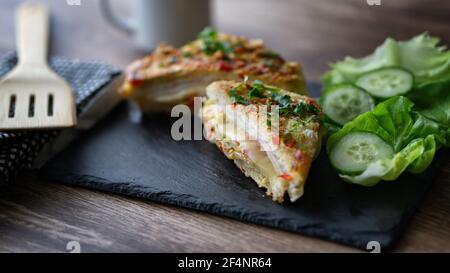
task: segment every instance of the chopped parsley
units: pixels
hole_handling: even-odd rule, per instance
[[[265,87],[263,82],[259,80],[255,80],[253,83],[253,87],[260,89],[264,89]]]
[[[249,93],[249,97],[252,99],[253,98],[265,98],[264,91],[264,86],[262,82],[260,81],[255,81],[253,84],[252,88]]]
[[[277,53],[271,50],[269,50],[260,52],[259,53],[258,55],[261,57],[269,58],[274,59],[281,59],[281,56]]]
[[[237,96],[232,97],[233,101],[238,104],[246,105],[250,105],[250,101],[244,97],[239,95]]]
[[[272,113],[269,111],[267,111],[267,117],[266,121],[267,127],[271,128],[272,126]]]
[[[302,116],[306,114],[306,113],[317,114],[319,111],[319,109],[315,106],[312,104],[308,104],[304,102],[301,102],[295,107],[294,112],[295,113],[298,115]]]
[[[320,111],[315,105],[304,102],[295,103],[292,98],[288,95],[280,92],[281,89],[275,87],[263,85],[265,84],[259,80],[255,80],[252,85],[246,84],[240,84],[234,87],[229,91],[229,95],[234,103],[248,105],[252,103],[252,99],[267,98],[266,92],[269,92],[269,104],[276,104],[279,108],[279,115],[282,116],[294,115],[303,118],[308,114],[318,114]],[[244,92],[246,95],[242,95]],[[247,87],[250,86],[250,89]]]
[[[307,112],[306,107],[307,106],[303,103],[300,103],[295,107],[294,112],[296,114],[302,116]]]
[[[263,98],[265,97],[263,93],[260,89],[254,88],[252,88],[249,93],[249,97],[252,98]]]
[[[280,108],[287,108],[290,106],[292,101],[290,96],[289,95],[285,95],[277,93],[273,94],[272,94],[271,98],[278,104]]]
[[[216,39],[217,35],[217,31],[213,28],[211,27],[207,27],[201,31],[199,35],[199,38],[204,40],[205,39]]]
[[[242,85],[240,85],[235,87],[231,89],[230,89],[229,93],[228,93],[233,102],[238,104],[249,105],[250,103],[250,101],[243,96],[238,94],[238,88]]]
[[[272,93],[271,98],[279,107],[279,115],[282,116],[286,116],[290,114],[291,112],[291,98],[289,95],[285,95],[278,93]]]
[[[302,123],[298,121],[294,122],[294,123],[289,130],[289,132],[290,134],[298,132],[300,128],[302,125]]]
[[[217,52],[220,51],[226,54],[231,54],[233,51],[233,49],[229,42],[223,42],[218,40],[218,34],[216,30],[210,27],[206,27],[199,35],[199,39],[201,39],[203,43],[203,51],[208,55],[212,55]]]

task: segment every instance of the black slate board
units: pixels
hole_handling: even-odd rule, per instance
[[[327,239],[364,249],[369,241],[379,241],[383,249],[390,249],[398,238],[429,188],[442,163],[447,151],[441,151],[432,166],[422,175],[403,175],[397,182],[385,182],[374,188],[367,189],[342,182],[329,165],[326,154],[322,153],[313,166],[305,191],[305,195],[297,203],[280,205],[265,197],[263,190],[259,189],[251,179],[247,178],[228,160],[219,151],[216,146],[206,141],[187,141],[177,142],[171,139],[170,130],[174,120],[165,115],[146,116],[141,124],[129,122],[128,106],[124,103],[93,130],[85,134],[67,150],[45,166],[40,173],[43,178],[68,184],[78,185],[137,197],[213,213],[259,224]]]

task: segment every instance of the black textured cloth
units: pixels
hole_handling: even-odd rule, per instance
[[[82,113],[84,108],[91,99],[105,86],[115,77],[119,75],[120,71],[112,66],[98,61],[86,61],[61,58],[54,58],[50,60],[50,66],[70,84],[75,94],[78,114]],[[59,134],[59,131],[42,131],[0,132],[0,185],[12,181],[20,171],[29,169],[37,156],[44,146],[46,144]],[[10,53],[0,59],[0,78],[14,68],[17,62],[17,58],[15,53]]]

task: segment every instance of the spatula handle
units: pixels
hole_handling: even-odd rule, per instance
[[[48,10],[44,5],[36,3],[25,3],[18,8],[16,16],[17,40],[17,47],[19,58],[19,64],[43,64],[47,62],[49,31],[49,14]]]

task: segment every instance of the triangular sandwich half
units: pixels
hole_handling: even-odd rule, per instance
[[[267,83],[299,93],[306,94],[305,83],[301,66],[293,62],[287,62],[279,55],[265,46],[261,39],[250,40],[240,36],[219,33],[208,27],[200,34],[198,39],[180,48],[175,48],[166,44],[162,44],[151,54],[140,60],[136,61],[128,67],[125,81],[119,93],[123,96],[133,101],[145,112],[170,111],[176,104],[189,104],[193,102],[193,97],[204,96],[206,87],[211,83],[218,80],[243,80],[246,76],[253,80],[261,80]]]
[[[207,98],[202,113],[206,137],[212,142],[248,176],[254,179],[260,187],[267,189],[267,194],[272,196],[273,200],[282,203],[287,193],[292,203],[302,196],[304,187],[312,162],[320,149],[321,135],[321,121],[322,112],[317,102],[310,98],[275,87],[266,85],[259,81],[251,82],[218,81],[213,83],[207,87]]]

